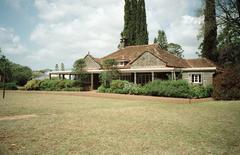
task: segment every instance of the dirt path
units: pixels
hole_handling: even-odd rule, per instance
[[[33,114],[31,115],[22,115],[8,116],[0,116],[0,121],[11,120],[27,119],[29,118],[38,117],[37,115]]]
[[[74,96],[93,97],[103,98],[108,99],[106,98],[113,99],[117,99],[130,100],[149,101],[156,101],[164,103],[174,103],[183,104],[196,103],[212,101],[213,100],[212,98],[196,99],[175,98],[167,97],[158,97],[150,96],[132,95],[117,94],[101,93],[97,93],[96,91],[78,92],[62,92],[52,91],[54,92],[48,91],[15,91],[13,92],[22,93],[31,93],[38,94],[57,95],[61,95]]]

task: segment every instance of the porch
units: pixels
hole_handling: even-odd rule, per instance
[[[167,80],[171,79],[172,80],[176,80],[181,78],[181,74],[180,70],[177,70],[173,68],[162,68],[156,69],[121,69],[119,78],[121,80],[125,80],[131,82],[135,84],[139,84],[143,85],[149,82],[156,80]],[[87,70],[88,74],[87,78],[83,84],[91,90],[97,89],[100,85],[100,81],[99,74],[104,71],[102,70]],[[77,74],[72,72],[73,71],[55,71],[49,73],[49,79],[57,78],[58,79],[65,79],[74,80],[78,79],[78,75]]]

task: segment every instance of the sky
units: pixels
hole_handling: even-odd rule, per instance
[[[0,47],[3,53],[12,61],[19,64],[30,67],[35,70],[49,68],[54,69],[55,65],[63,62],[66,68],[72,68],[74,61],[85,56],[88,52],[95,57],[102,57],[116,51],[120,40],[120,34],[123,29],[124,21],[124,0],[35,0],[0,0]],[[184,50],[184,54],[185,58],[197,58],[197,53],[200,42],[197,38],[202,18],[196,16],[196,11],[200,5],[200,0],[145,0],[146,5],[148,29],[149,33],[149,44],[153,44],[153,40],[156,36],[159,29],[164,30],[167,36],[168,42],[180,44]]]

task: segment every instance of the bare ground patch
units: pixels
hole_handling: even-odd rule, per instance
[[[29,115],[22,115],[8,116],[0,116],[0,121],[10,120],[14,120],[27,119],[35,117],[39,117],[37,115],[33,114]]]

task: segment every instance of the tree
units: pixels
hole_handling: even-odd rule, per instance
[[[61,71],[65,71],[64,63],[61,63]]]
[[[176,55],[178,57],[182,58],[183,57],[183,53],[184,51],[180,45],[173,43],[169,43],[168,46],[168,51],[172,54]]]
[[[12,72],[10,66],[11,62],[3,55],[1,49],[0,50],[0,75],[2,80],[0,82],[4,80],[3,79],[7,82],[11,80],[12,74]]]
[[[148,35],[146,18],[145,1],[143,0],[125,0],[124,12],[124,29],[121,34],[123,40],[124,37],[125,41],[125,46],[139,45],[143,45],[148,44]]]
[[[159,45],[162,49],[167,50],[168,46],[167,38],[164,30],[160,30],[159,29],[157,38],[154,38],[154,43],[160,44]]]
[[[204,37],[202,46],[202,50],[201,52],[203,57],[205,57],[215,62],[217,61],[217,29],[216,14],[216,10],[215,5],[216,7],[215,0],[206,0],[205,3],[205,8],[204,13],[205,17],[204,22]]]
[[[143,0],[139,0],[137,7],[137,14],[136,31],[136,45],[144,45],[148,44],[148,34],[147,27],[146,16],[145,1]]]
[[[12,74],[11,81],[15,81],[17,85],[24,86],[30,79],[31,81],[32,75],[32,71],[29,67],[25,66],[22,66],[18,64],[12,63],[11,62],[10,66]]]
[[[57,63],[55,66],[55,71],[59,71],[59,67]]]
[[[117,68],[117,64],[116,60],[112,59],[108,59],[104,60],[102,64],[102,67],[104,70],[105,71],[100,74],[100,79],[102,84],[105,88],[109,88],[112,81],[113,80],[118,78],[119,76],[119,72]]]
[[[86,68],[86,64],[84,59],[79,59],[77,60],[76,60],[73,66],[73,70],[77,75],[77,81],[78,81],[77,85],[79,85],[80,89],[84,86],[84,81],[85,81],[87,77],[87,73],[85,69]]]
[[[218,39],[218,47],[221,48],[219,49],[224,48],[229,45],[230,46],[236,45],[240,44],[240,7],[239,5],[240,1],[238,0],[217,0],[217,15],[218,23],[220,31]]]

